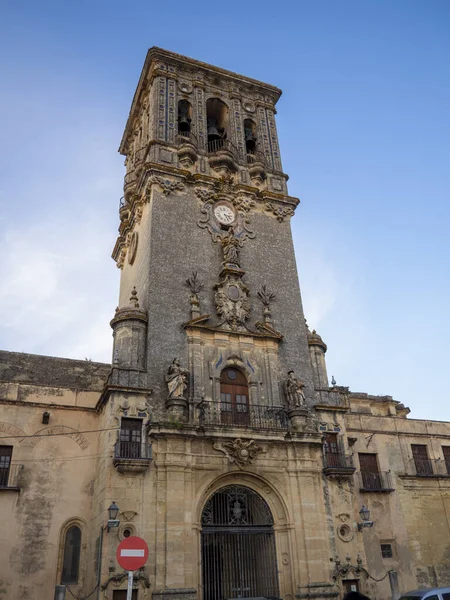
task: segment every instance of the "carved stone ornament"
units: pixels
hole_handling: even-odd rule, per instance
[[[236,465],[241,468],[253,463],[259,455],[266,451],[253,440],[243,440],[238,438],[233,441],[222,443],[218,443],[214,444],[214,449],[223,452],[231,463]]]
[[[294,214],[294,209],[290,207],[287,207],[269,202],[265,205],[266,210],[273,213],[276,217],[279,222],[281,222],[287,217],[292,217]]]
[[[249,290],[241,279],[243,272],[239,269],[231,269],[225,269],[225,275],[220,284],[214,285],[215,293],[215,305],[218,316],[223,320],[222,325],[234,331],[245,329],[244,325],[245,321],[249,319],[251,308],[251,303],[249,297]]]
[[[149,179],[151,183],[159,185],[162,189],[163,194],[167,196],[172,192],[176,190],[183,190],[185,186],[182,182],[178,181],[170,180],[170,179],[158,176],[153,176]]]
[[[197,272],[192,272],[190,278],[186,279],[186,284],[189,288],[191,292],[190,296],[191,310],[191,318],[195,318],[200,316],[200,303],[198,295],[204,286],[199,277]]]
[[[252,196],[246,195],[240,195],[236,197],[233,197],[232,202],[237,208],[245,212],[247,212],[252,208],[256,206],[256,200]]]
[[[226,235],[227,231],[217,219],[214,213],[214,208],[217,201],[222,201],[226,200],[235,205],[237,204],[227,197],[219,197],[217,193],[212,189],[200,188],[196,188],[196,195],[204,202],[201,210],[202,216],[197,223],[199,227],[208,229],[215,243],[220,242],[222,238]],[[237,206],[237,211],[236,218],[233,224],[233,233],[235,238],[239,241],[240,245],[248,238],[252,239],[256,236],[250,227],[250,222],[244,211],[248,209]]]

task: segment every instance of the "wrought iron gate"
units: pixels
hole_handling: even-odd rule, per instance
[[[279,598],[276,556],[273,520],[270,510],[266,503],[257,493],[246,487],[234,485],[221,489],[207,501],[202,514],[202,550],[203,600],[227,600],[239,598]]]

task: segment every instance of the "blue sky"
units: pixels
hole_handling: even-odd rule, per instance
[[[450,4],[445,0],[351,0],[241,3],[120,1],[111,0],[3,1],[0,7],[1,130],[0,191],[0,237],[2,252],[0,287],[0,345],[2,349],[110,361],[111,333],[108,324],[118,300],[119,273],[110,257],[118,225],[118,201],[122,194],[123,158],[116,152],[147,49],[154,44],[282,87],[277,119],[284,169],[290,176],[290,193],[303,201],[292,224],[305,311],[309,324],[326,340],[329,375],[355,391],[392,395],[412,408],[412,417],[450,420],[450,395],[448,383],[450,282],[449,277],[450,92]]]

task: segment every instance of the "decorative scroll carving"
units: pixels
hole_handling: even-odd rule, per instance
[[[231,463],[236,465],[241,468],[253,463],[260,454],[264,452],[264,448],[260,446],[253,440],[243,440],[238,438],[233,441],[222,443],[218,443],[214,444],[214,449],[223,452]]]
[[[270,202],[266,204],[266,210],[273,213],[276,217],[279,222],[281,222],[287,217],[292,217],[295,212],[293,208],[275,204]]]
[[[154,184],[158,184],[162,189],[164,195],[167,196],[172,192],[176,190],[183,190],[185,186],[182,182],[172,180],[157,176],[152,176],[149,181]]]

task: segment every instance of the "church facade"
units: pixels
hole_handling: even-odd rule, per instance
[[[290,225],[299,201],[289,195],[282,167],[275,120],[275,105],[281,93],[276,87],[154,47],[147,54],[120,147],[126,166],[118,239],[112,255],[121,271],[120,303],[112,320],[113,348],[111,365],[7,352],[0,352],[0,507],[5,520],[0,536],[0,600],[48,600],[60,584],[67,586],[66,598],[126,599],[127,575],[115,560],[118,542],[133,534],[145,539],[150,549],[147,565],[135,573],[133,597],[141,600],[336,599],[356,588],[375,600],[396,599],[401,591],[450,583],[450,424],[407,419],[409,409],[391,398],[353,392],[328,380],[324,341],[304,320]],[[118,506],[117,517],[108,522],[108,508]]]

